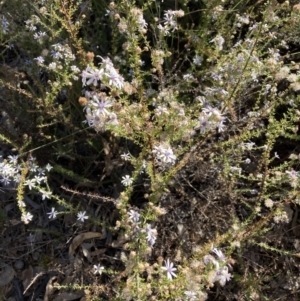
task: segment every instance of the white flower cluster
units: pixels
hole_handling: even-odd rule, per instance
[[[75,60],[75,56],[72,52],[71,48],[67,44],[63,45],[59,43],[52,45],[53,48],[51,52],[51,56],[56,60],[62,60],[66,62],[70,62]]]
[[[143,230],[141,231],[145,233],[146,233],[146,238],[148,243],[151,248],[152,248],[156,241],[157,237],[157,230],[153,228],[152,228],[150,224],[146,224],[146,228]]]
[[[89,66],[84,70],[83,71],[81,75],[82,77],[82,82],[83,86],[89,85],[92,84],[97,87],[98,81],[107,86],[113,89],[114,88],[120,90],[123,88],[124,83],[124,79],[117,71],[114,67],[112,61],[108,58],[105,59],[101,57],[102,61],[102,64],[99,70],[98,68],[93,68]]]
[[[129,220],[132,223],[134,232],[135,234],[140,233],[146,233],[146,239],[150,247],[153,248],[157,238],[157,232],[156,228],[152,228],[151,224],[147,223],[145,228],[143,229],[140,228],[141,221],[140,220],[141,215],[136,211],[135,210],[131,210],[128,212]]]
[[[58,43],[51,46],[53,48],[50,53],[52,62],[49,63],[48,68],[50,70],[61,70],[63,69],[63,65],[66,65],[70,70],[71,76],[73,80],[78,80],[78,76],[77,75],[80,71],[80,70],[77,66],[73,65],[70,66],[70,63],[75,60],[75,56],[72,52],[70,47],[67,45],[63,45],[59,43]],[[38,65],[43,65],[45,61],[45,59],[48,55],[49,51],[43,51],[42,55],[35,58],[33,59],[36,60]]]
[[[166,148],[164,146],[160,145],[159,146],[155,146],[152,152],[156,155],[156,159],[161,163],[164,164],[166,163],[175,164],[176,160],[176,156],[174,155],[173,151],[170,147]]]
[[[8,156],[7,160],[9,161],[5,160],[0,163],[0,181],[4,186],[8,186],[12,180],[14,183],[19,183],[20,177],[21,167],[22,166],[18,164],[18,156]]]
[[[6,160],[3,160],[0,164],[0,181],[4,186],[8,186],[14,183],[19,183],[21,175],[21,166],[18,162],[18,155],[9,155]],[[25,181],[24,185],[29,187],[30,190],[37,187],[37,186],[47,182],[47,178],[45,175],[46,170],[49,171],[51,170],[52,166],[49,164],[46,165],[45,169],[41,168],[35,163],[36,159],[30,156],[28,163],[29,171],[29,178]],[[43,199],[48,197],[46,193],[43,195]]]
[[[50,53],[51,56],[53,61],[48,65],[49,70],[59,70],[63,69],[63,65],[67,65],[71,72],[71,76],[73,80],[78,80],[78,76],[77,76],[80,71],[80,70],[77,66],[73,65],[70,66],[70,63],[75,60],[75,56],[72,52],[71,48],[66,44],[64,45],[59,43],[51,45],[52,49]],[[41,60],[43,61],[39,61],[39,63],[43,63],[44,59]],[[41,58],[43,57],[38,57]]]
[[[141,10],[139,8],[135,7],[131,9],[131,14],[135,20],[137,25],[137,30],[141,32],[141,33],[145,33],[145,32],[147,28],[147,24],[143,16],[143,14]]]
[[[30,157],[27,163],[28,171],[27,178],[23,184],[31,190],[34,189],[38,190],[41,194],[43,200],[47,198],[48,200],[51,196],[51,191],[45,188],[39,186],[47,183],[46,171],[49,172],[53,167],[48,163],[44,169],[38,166],[34,157]],[[16,186],[20,182],[22,170],[21,166],[18,162],[19,158],[18,155],[10,155],[4,160],[0,164],[0,182],[4,188],[7,187],[11,188]],[[28,223],[32,220],[33,216],[30,212],[24,212],[21,218],[24,223]],[[25,208],[26,206],[25,201],[20,201],[18,206]]]
[[[161,266],[161,270],[165,271],[167,274],[167,279],[172,282],[173,278],[177,278],[177,276],[175,272],[177,271],[177,269],[174,265],[174,263],[169,260],[171,259],[167,259],[166,261],[165,259],[165,265],[163,266]],[[204,293],[198,291],[197,293],[193,291],[189,290],[187,290],[183,293],[185,297],[183,300],[187,301],[194,301],[199,299],[200,300],[205,300],[207,299]],[[181,300],[183,299],[175,299],[177,300]]]
[[[225,117],[224,117],[219,109],[206,105],[208,106],[204,107],[200,115],[199,119],[198,124],[195,128],[196,130],[199,129],[202,134],[210,130],[217,128],[220,133],[224,130],[224,125]]]
[[[94,92],[86,91],[85,96],[88,100],[88,104],[84,109],[86,113],[86,121],[90,127],[93,127],[97,132],[105,130],[105,126],[109,124],[114,125],[118,125],[117,115],[113,112],[109,111],[113,104],[113,100],[108,98],[104,95],[99,95]]]
[[[68,44],[57,43],[52,45],[52,49],[49,53],[54,61],[49,63],[48,70],[54,70],[58,69],[59,70],[63,68],[62,65],[66,63],[69,67],[70,62],[75,61],[75,56],[72,51]],[[35,15],[32,15],[29,20],[25,21],[25,26],[29,31],[33,32],[33,38],[38,41],[42,41],[48,34],[44,31],[38,30],[38,28],[43,26],[39,17]],[[45,63],[45,58],[49,52],[48,50],[43,50],[42,54],[33,60],[36,60],[38,65]],[[72,79],[77,80],[78,79],[76,75],[80,71],[78,67],[74,66],[70,66],[70,70],[73,74],[72,75]],[[41,13],[46,13],[46,11],[42,11]]]
[[[223,46],[225,41],[223,37],[221,35],[217,35],[217,36],[209,42],[214,43],[215,43],[215,45],[218,51],[219,51],[223,50]]]
[[[296,170],[292,170],[290,171],[285,171],[285,172],[288,176],[291,187],[296,188],[298,186],[299,178],[299,172],[295,171]]]
[[[173,11],[171,10],[167,10],[164,14],[163,25],[159,24],[157,27],[161,33],[165,36],[166,36],[170,35],[170,31],[174,32],[174,31],[178,29],[178,27],[176,17],[183,17],[184,15],[184,11],[182,10]]]
[[[130,10],[127,18],[122,18],[116,13],[111,13],[109,14],[114,14],[115,18],[120,20],[119,21],[118,28],[120,33],[125,34],[129,35],[127,36],[132,36],[133,32],[137,31],[141,33],[141,34],[145,34],[147,31],[147,27],[148,25],[143,16],[143,14],[142,10],[136,7],[134,7],[130,9]]]
[[[42,40],[42,38],[46,36],[46,32],[39,31],[39,32],[34,33],[34,36],[33,36],[35,40],[39,40],[38,41]]]
[[[25,22],[26,25],[25,26],[28,30],[33,32],[37,30],[37,26],[40,22],[40,18],[38,16],[34,15],[32,15],[30,19],[26,21]]]
[[[211,255],[205,255],[203,259],[203,261],[205,265],[212,264],[215,266],[215,272],[214,277],[209,280],[213,283],[218,282],[221,286],[225,285],[228,280],[229,282],[231,278],[231,274],[228,272],[228,268],[226,265],[224,266],[225,261],[226,263],[226,258],[222,251],[216,248],[213,248],[212,251],[218,257],[219,261],[215,258]],[[224,265],[220,266],[219,260],[220,262],[224,263],[222,264]]]
[[[105,126],[109,124],[114,125],[118,124],[117,114],[108,110],[113,106],[113,99],[107,97],[106,93],[99,93],[86,91],[85,96],[88,100],[87,104],[84,109],[86,112],[86,122],[97,131],[101,131],[105,130]],[[124,79],[118,72],[114,67],[112,62],[109,58],[105,58],[105,59],[101,57],[102,61],[100,68],[93,68],[89,66],[81,72],[82,79],[82,83],[83,87],[90,85],[97,86],[101,81],[101,84],[113,89],[121,90],[124,85]]]

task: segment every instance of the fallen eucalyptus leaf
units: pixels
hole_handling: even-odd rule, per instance
[[[70,243],[69,252],[69,256],[71,257],[74,255],[75,251],[82,243],[85,240],[93,238],[104,238],[106,237],[102,234],[97,232],[88,232],[77,235],[74,239],[73,238],[71,245]]]

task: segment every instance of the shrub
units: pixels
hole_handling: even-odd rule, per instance
[[[4,193],[15,193],[22,220],[27,224],[35,222],[28,200],[33,198],[47,208],[49,220],[77,214],[76,229],[103,233],[105,249],[98,263],[92,260],[91,244],[82,245],[82,240],[100,236],[90,236],[70,245],[70,259],[80,244],[86,258],[85,281],[81,286],[72,285],[73,290],[85,288],[86,297],[92,300],[206,300],[217,285],[231,301],[237,286],[247,298],[267,294],[259,278],[246,280],[247,268],[242,263],[242,252],[251,246],[263,248],[266,252],[293,255],[293,251],[281,247],[273,241],[266,243],[264,235],[291,221],[290,203],[298,204],[299,174],[298,170],[299,112],[299,68],[294,46],[297,41],[297,28],[289,32],[290,21],[296,24],[300,7],[274,1],[250,5],[249,1],[185,1],[175,6],[171,1],[125,1],[107,3],[103,1],[41,0],[21,3],[23,9],[15,15],[11,13],[19,1],[3,1],[0,32],[2,73],[0,77],[2,112],[1,140],[10,150],[3,154],[0,173]],[[87,275],[92,271],[96,278],[94,283]],[[59,284],[58,289],[71,288]]]

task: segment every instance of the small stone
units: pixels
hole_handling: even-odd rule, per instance
[[[14,267],[18,270],[20,270],[24,268],[24,262],[22,260],[18,260],[14,263]]]

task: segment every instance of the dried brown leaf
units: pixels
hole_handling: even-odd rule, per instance
[[[87,232],[78,235],[73,239],[71,244],[69,248],[69,256],[71,257],[74,255],[75,251],[82,243],[85,240],[93,238],[105,238],[103,234],[102,233],[94,232]]]

